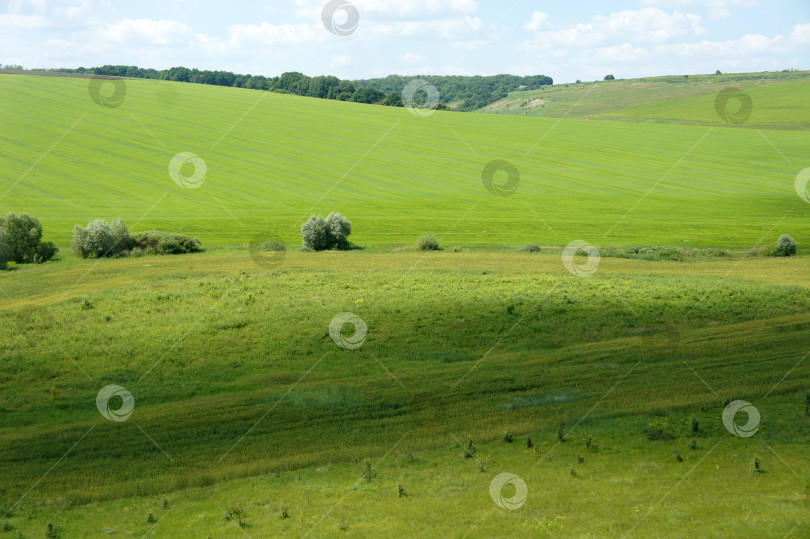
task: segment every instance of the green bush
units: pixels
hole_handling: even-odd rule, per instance
[[[521,248],[519,252],[524,253],[539,253],[541,250],[539,246],[535,244],[529,244]]]
[[[33,262],[38,264],[43,263],[53,258],[57,254],[59,250],[54,243],[50,242],[41,242],[37,247],[34,257]]]
[[[90,222],[86,228],[79,225],[74,226],[73,236],[71,245],[74,252],[82,258],[97,257],[95,258],[124,256],[134,247],[135,243],[123,221],[119,218],[109,223],[99,219]]]
[[[348,238],[352,231],[352,227],[351,222],[340,214],[334,212],[329,214],[326,220],[331,238],[332,248],[341,249],[348,249],[350,246]]]
[[[416,245],[418,250],[426,251],[430,251],[439,250],[440,246],[437,239],[431,234],[423,234],[418,240]]]
[[[286,251],[286,246],[282,243],[278,241],[272,240],[267,240],[259,245],[259,250],[262,251],[277,252]]]
[[[303,241],[304,247],[317,251],[329,249],[330,237],[329,227],[321,215],[312,215],[307,222],[302,225],[301,232],[301,236]]]
[[[133,254],[147,254],[168,255],[194,253],[203,252],[204,248],[198,238],[192,238],[188,236],[174,233],[170,233],[156,230],[151,230],[137,234],[133,237],[134,243]]]
[[[42,263],[54,257],[58,251],[55,245],[50,242],[43,243],[41,240],[43,231],[41,223],[36,217],[24,213],[18,214],[11,212],[4,217],[0,218],[0,241],[5,247],[5,255],[0,255],[1,258],[19,263]],[[4,267],[6,263],[0,263],[0,267]]]
[[[797,248],[796,243],[789,235],[783,234],[779,239],[777,243],[777,247],[775,252],[777,256],[782,256],[787,257],[795,255],[797,252]]]
[[[332,212],[326,219],[319,215],[313,215],[301,226],[301,235],[304,247],[312,250],[319,251],[331,249],[349,249],[351,245],[348,238],[352,230],[351,222],[340,214]]]

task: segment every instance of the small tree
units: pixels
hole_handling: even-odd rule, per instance
[[[788,234],[783,234],[779,239],[777,243],[776,256],[783,256],[787,257],[795,255],[797,252],[797,248],[796,243]]]
[[[440,246],[438,240],[431,234],[425,234],[420,237],[417,242],[417,249],[427,251],[439,250]]]
[[[604,77],[605,82],[606,81],[610,81],[615,80],[615,76],[613,74],[609,74]]]
[[[0,219],[0,243],[5,244],[7,259],[19,263],[42,263],[52,258],[59,251],[53,243],[41,241],[43,228],[38,218],[25,213],[17,214],[12,212]]]
[[[123,221],[119,218],[110,224],[102,220],[94,220],[85,228],[80,225],[75,225],[71,245],[74,251],[82,258],[95,257],[99,258],[117,256],[131,249],[135,243]]]
[[[304,246],[311,249],[318,251],[327,249],[329,245],[329,226],[321,215],[312,215],[307,222],[302,225],[301,234]]]
[[[334,212],[329,214],[326,220],[329,229],[331,248],[346,249],[350,246],[348,238],[352,231],[352,227],[351,222],[340,214]]]
[[[319,215],[312,215],[307,222],[302,225],[301,232],[303,243],[305,247],[313,250],[320,251],[330,249],[347,249],[351,246],[348,238],[352,230],[351,222],[340,214],[332,212],[326,219]]]

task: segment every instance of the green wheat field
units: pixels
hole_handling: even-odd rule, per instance
[[[98,106],[83,78],[0,74],[0,214],[23,211],[41,218],[46,238],[60,246],[59,259],[40,265],[14,265],[0,274],[0,537],[43,537],[52,525],[65,537],[608,537],[808,537],[810,531],[810,266],[810,209],[793,184],[810,162],[810,81],[804,72],[760,79],[615,81],[615,92],[605,83],[517,92],[475,114],[441,111],[423,117],[401,109],[185,83],[130,79],[120,108]],[[70,249],[73,225],[121,217],[133,233],[156,229],[199,237],[206,253],[81,260]],[[300,252],[300,226],[311,215],[337,211],[352,220],[353,251]],[[749,123],[727,125],[715,112],[715,95],[731,83],[746,91],[754,105]],[[741,399],[754,405],[762,417],[754,435],[736,436],[722,422],[724,406]],[[113,422],[98,412],[97,394],[114,383],[134,395],[132,416]],[[341,312],[353,313],[367,324],[367,337],[355,350],[336,345],[329,323]],[[205,162],[205,179],[190,190],[172,181],[168,163],[180,152],[192,152]],[[567,271],[562,249],[574,240],[587,241],[603,253],[592,276]],[[481,171],[493,160],[508,161],[520,174],[512,195],[500,197],[485,188]],[[798,257],[761,257],[755,249],[774,245],[782,233],[797,240]],[[520,495],[514,482],[492,495],[493,478],[514,473],[528,489],[518,509],[502,506]],[[288,250],[256,257],[255,239],[277,238]],[[443,248],[433,253],[415,249],[424,233],[435,234]],[[525,244],[538,244],[540,253],[522,252]],[[549,98],[547,111],[535,100]]]

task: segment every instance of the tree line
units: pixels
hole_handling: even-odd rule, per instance
[[[152,79],[254,89],[326,99],[392,106],[403,106],[401,92],[407,83],[416,79],[425,80],[437,88],[441,100],[438,108],[449,108],[464,111],[475,110],[505,97],[509,92],[522,89],[529,90],[553,84],[553,79],[545,75],[521,76],[507,75],[483,76],[408,76],[392,75],[385,78],[352,81],[340,79],[334,76],[319,76],[311,77],[299,72],[286,72],[276,77],[236,74],[229,71],[200,70],[195,68],[177,67],[160,70],[120,65],[105,65],[100,67],[58,68],[45,71],[121,77]],[[421,95],[417,95],[414,100],[419,103]]]
[[[447,104],[448,108],[463,111],[469,111],[481,108],[506,97],[509,92],[520,90],[534,90],[546,85],[553,85],[553,78],[543,75],[519,76],[504,74],[490,76],[408,76],[392,75],[382,78],[355,81],[356,85],[361,88],[365,87],[377,89],[387,94],[400,93],[407,84],[413,80],[419,79],[429,82],[438,90],[442,104]],[[419,96],[414,96],[417,102]]]

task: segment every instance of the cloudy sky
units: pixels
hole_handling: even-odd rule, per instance
[[[204,0],[0,0],[0,63],[37,67],[68,67],[122,64],[164,68],[180,65],[271,76],[287,71],[301,71],[309,75],[332,74],[345,78],[363,78],[393,74],[547,74],[559,82],[600,79],[608,72],[622,78],[655,75],[810,68],[810,0],[573,0],[569,1],[493,0],[334,0],[351,4],[335,11],[325,24],[323,15],[327,0],[284,0],[271,2]],[[359,16],[355,27],[352,10]]]

